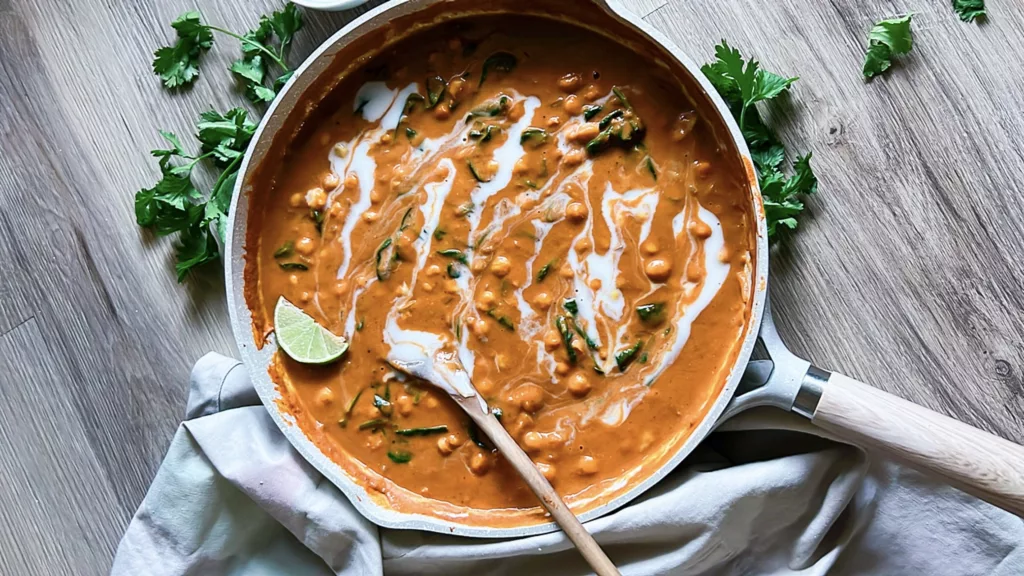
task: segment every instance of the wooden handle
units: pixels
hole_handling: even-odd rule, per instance
[[[889,453],[913,467],[942,477],[955,487],[1019,516],[1024,516],[1024,447],[990,434],[867,385],[840,374],[832,374],[826,385],[822,386],[822,394],[812,418],[812,422],[839,437],[868,448],[873,448]]]
[[[618,576],[620,573],[598,544],[560,497],[533,462],[496,418],[482,411],[475,397],[470,399],[457,399],[473,420],[494,443],[497,448],[518,472],[590,565],[599,576]]]

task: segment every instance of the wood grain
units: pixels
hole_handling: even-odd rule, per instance
[[[159,145],[158,127],[188,135],[201,109],[234,107],[242,101],[225,70],[238,46],[224,38],[204,59],[202,75],[193,90],[168,95],[150,71],[151,52],[172,38],[168,23],[183,10],[199,8],[210,21],[243,31],[279,2],[264,1],[0,0],[0,337],[5,435],[0,475],[10,496],[3,499],[3,519],[26,519],[9,530],[32,529],[33,538],[0,537],[0,574],[98,574],[106,572],[118,538],[144,495],[183,411],[190,365],[207,350],[233,353],[218,267],[214,266],[179,286],[172,275],[172,244],[140,232],[134,223],[132,192],[153,182],[158,171],[146,151]],[[813,150],[822,194],[810,203],[813,219],[773,253],[773,305],[782,334],[798,353],[924,405],[1019,442],[1024,440],[1024,269],[1016,261],[1024,251],[1024,154],[1017,142],[1023,130],[1024,14],[1014,0],[987,0],[992,19],[985,25],[962,24],[943,1],[697,0],[628,0],[629,5],[701,62],[723,37],[773,70],[801,77],[787,103],[768,110],[771,119],[798,151]],[[908,10],[914,10],[915,50],[884,78],[864,84],[858,72],[870,22]],[[360,11],[328,15],[310,13],[290,58],[295,62]]]
[[[945,479],[949,484],[1024,518],[1024,447],[987,433],[840,374],[831,374],[811,421],[839,438],[872,451],[901,461],[913,467]]]

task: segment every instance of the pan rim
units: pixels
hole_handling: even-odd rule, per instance
[[[310,54],[263,116],[241,165],[231,204],[224,253],[228,258],[224,267],[227,298],[232,331],[243,362],[248,369],[256,391],[274,423],[300,455],[341,491],[362,516],[383,528],[414,529],[451,535],[482,538],[510,538],[536,535],[557,531],[557,524],[550,522],[508,527],[463,524],[439,517],[399,511],[378,505],[371,496],[368,488],[357,482],[339,465],[329,458],[279,406],[281,394],[267,371],[277,345],[271,342],[260,348],[254,340],[252,314],[245,297],[245,255],[250,197],[245,190],[252,169],[258,165],[288,113],[299,103],[302,93],[317,79],[306,74],[311,67],[333,51],[369,31],[364,29],[391,18],[391,13],[414,14],[443,0],[391,0],[365,13],[328,38]],[[611,17],[632,28],[657,45],[678,62],[713,105],[747,171],[751,205],[756,221],[754,268],[751,278],[751,309],[740,350],[721,390],[699,424],[661,467],[620,495],[579,515],[580,520],[584,522],[610,514],[641,496],[675,469],[716,426],[734,395],[756,342],[767,293],[768,267],[767,228],[759,186],[753,174],[750,152],[728,107],[694,62],[671,41],[615,0],[589,0]]]

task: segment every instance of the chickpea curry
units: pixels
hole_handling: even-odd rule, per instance
[[[323,451],[397,509],[451,517],[462,514],[493,523],[495,514],[544,521],[536,498],[445,392],[393,369],[385,360],[398,333],[411,331],[434,336],[458,359],[485,403],[577,513],[601,504],[646,478],[677,449],[715,401],[738,354],[749,316],[755,228],[746,173],[717,116],[695,103],[665,68],[597,33],[533,16],[479,17],[433,26],[392,44],[339,82],[331,99],[290,143],[260,202],[247,270],[258,279],[254,303],[268,319],[282,295],[351,345],[341,360],[325,366],[300,365],[279,351],[270,372],[282,391],[284,408]]]

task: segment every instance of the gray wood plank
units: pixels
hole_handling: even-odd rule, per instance
[[[173,37],[168,23],[182,11],[198,7],[208,20],[242,31],[279,2],[87,0],[0,1],[0,394],[0,478],[9,495],[0,495],[0,515],[10,527],[0,528],[0,573],[104,573],[116,541],[144,494],[183,411],[189,366],[209,349],[233,354],[219,270],[214,266],[179,286],[173,276],[172,245],[138,230],[134,222],[132,192],[153,182],[158,171],[146,152],[159,144],[158,127],[188,135],[200,110],[238,106],[242,100],[224,69],[239,51],[235,42],[222,37],[204,60],[202,75],[192,90],[168,95],[150,71],[151,52]],[[773,299],[785,335],[797,353],[1014,440],[1023,441],[1024,273],[1014,260],[1024,247],[1021,198],[1024,158],[1016,139],[1024,130],[1020,104],[1024,99],[1024,16],[1012,0],[988,0],[992,19],[983,26],[961,24],[945,2],[919,0],[822,3],[816,0],[755,1],[751,0],[628,0],[628,5],[684,48],[697,61],[709,60],[714,43],[725,38],[775,71],[802,76],[789,101],[770,110],[770,117],[797,151],[814,150],[822,194],[811,202],[812,220],[773,252]],[[858,74],[870,22],[906,10],[915,11],[916,50],[886,77],[866,85]],[[293,63],[363,9],[341,14],[311,14],[292,51]],[[38,537],[15,540],[18,529]]]

